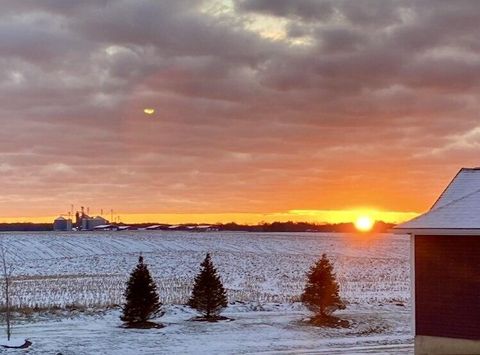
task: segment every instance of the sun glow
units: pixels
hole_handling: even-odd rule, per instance
[[[126,211],[121,211],[122,222],[127,223],[168,223],[172,224],[193,223],[225,223],[234,222],[242,224],[251,224],[294,221],[292,222],[305,222],[322,224],[329,223],[346,223],[353,222],[358,229],[358,223],[354,222],[366,215],[372,221],[382,221],[388,223],[399,223],[418,216],[418,213],[414,212],[382,211],[371,209],[352,209],[350,210],[291,210],[279,212],[253,213],[153,213],[134,213]],[[51,223],[61,212],[57,210],[57,214],[53,214],[49,216],[0,216],[0,223],[19,223],[23,222],[42,223]]]
[[[367,216],[359,216],[355,222],[355,226],[359,231],[366,232],[371,230],[375,222],[374,221],[371,217]]]

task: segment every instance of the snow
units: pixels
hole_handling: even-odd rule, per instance
[[[157,320],[166,326],[161,329],[138,330],[122,328],[119,318],[120,312],[116,310],[94,315],[58,316],[19,325],[16,331],[20,334],[28,334],[33,344],[29,351],[30,354],[61,353],[65,355],[98,353],[105,354],[200,354],[317,353],[338,353],[359,354],[370,353],[393,354],[413,354],[412,340],[408,326],[409,309],[391,304],[385,305],[353,305],[347,310],[338,313],[342,316],[355,322],[351,329],[326,329],[309,326],[302,321],[310,314],[298,304],[265,304],[263,310],[255,310],[252,304],[233,304],[223,313],[234,320],[215,323],[196,322],[188,320],[196,315],[185,306],[168,306],[165,316]]]
[[[450,203],[434,209],[410,221],[397,226],[396,229],[402,230],[415,229],[480,229],[480,192],[479,190]]]
[[[229,292],[229,297],[231,301],[287,302],[296,301],[304,285],[306,271],[322,253],[326,252],[335,263],[335,268],[342,293],[349,302],[360,302],[392,300],[408,301],[409,295],[408,237],[403,236],[382,235],[368,237],[352,235],[334,235],[314,233],[271,234],[253,233],[202,233],[151,231],[124,231],[126,232],[70,233],[34,233],[0,234],[0,239],[8,248],[8,255],[14,264],[15,272],[12,288],[12,303],[21,307],[42,307],[76,305],[91,307],[122,303],[124,284],[141,252],[154,276],[165,303],[185,303],[189,295],[192,281],[206,252],[211,252],[213,260]]]
[[[110,224],[102,224],[104,225],[99,225],[94,227],[94,229],[99,229],[110,228],[113,226]]]
[[[446,230],[453,229],[480,229],[480,168],[470,169],[463,168],[458,173],[429,211],[409,221],[395,227],[401,233],[408,231],[414,231],[424,229],[442,229]]]
[[[432,207],[431,210],[444,206],[452,202],[462,198],[476,191],[480,190],[480,168],[462,168],[457,174],[438,199]]]
[[[24,338],[10,338],[10,340],[5,339],[1,339],[0,342],[0,346],[13,347],[19,347],[25,344],[25,342],[26,342]]]
[[[14,267],[12,303],[17,306],[59,307],[70,310],[53,310],[15,318],[14,333],[15,337],[24,336],[34,343],[28,353],[90,354],[96,352],[105,354],[232,353],[378,353],[403,354],[412,353],[412,336],[410,331],[409,278],[409,240],[407,236],[382,234],[374,236],[339,234],[303,233],[246,233],[146,231],[124,231],[120,232],[28,233],[0,233],[0,240],[7,248],[7,255]],[[298,301],[309,267],[323,253],[327,253],[334,263],[341,294],[350,305],[338,314],[354,323],[350,329],[323,329],[307,325],[302,321],[310,314]],[[161,329],[135,330],[120,328],[119,308],[102,311],[107,306],[122,303],[125,283],[141,252],[157,283],[161,299],[166,305],[166,315],[158,320],[167,326]],[[196,314],[183,305],[189,297],[192,281],[206,252],[210,253],[228,291],[230,304],[224,313],[235,320],[230,322],[208,323],[188,321]]]

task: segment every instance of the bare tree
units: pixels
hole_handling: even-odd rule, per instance
[[[10,291],[11,277],[13,270],[12,266],[7,264],[6,252],[3,243],[0,246],[0,260],[2,264],[2,270],[4,281],[4,286],[5,308],[6,319],[7,331],[7,340],[10,341],[11,333],[11,319],[10,296]]]

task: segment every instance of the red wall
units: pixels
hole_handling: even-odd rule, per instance
[[[480,340],[480,236],[415,236],[415,299],[416,335],[423,335],[470,339]]]

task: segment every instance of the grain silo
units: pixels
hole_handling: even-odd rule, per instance
[[[54,220],[53,227],[54,231],[71,231],[72,229],[72,223],[71,219],[67,219],[62,216],[60,216]]]

